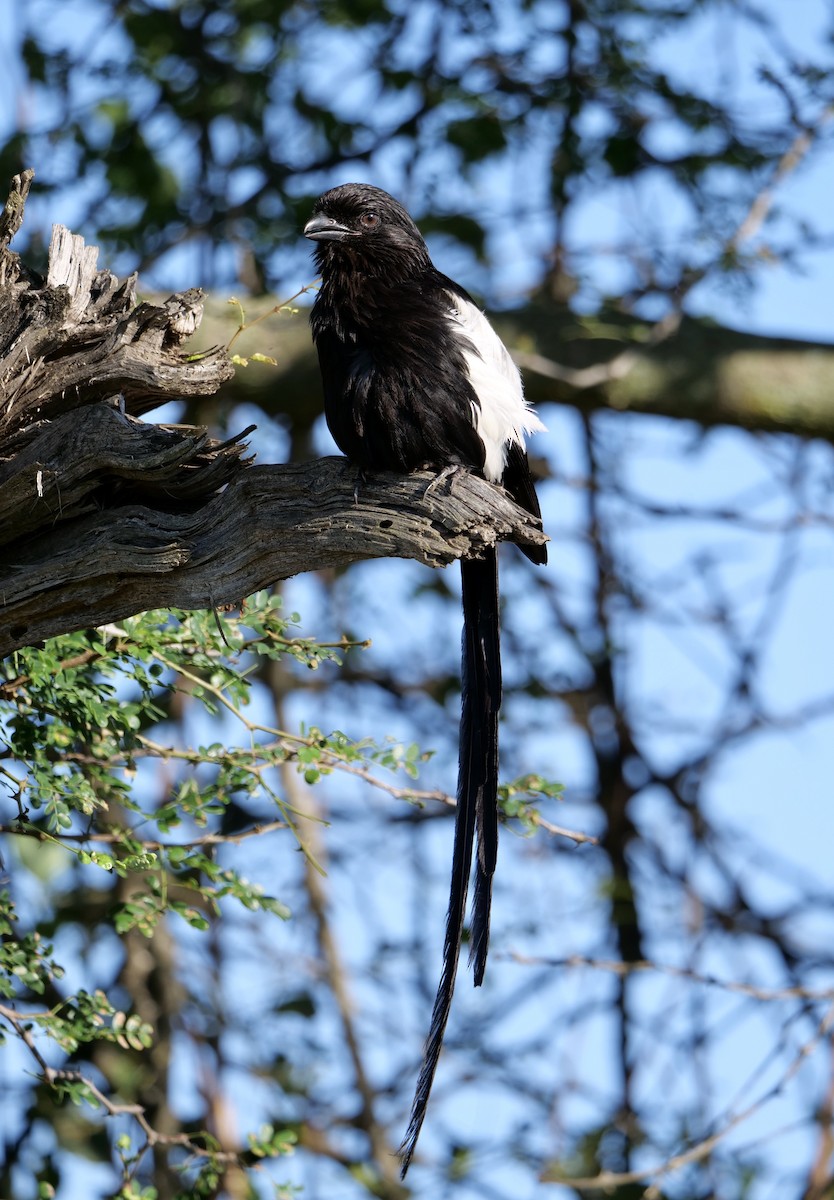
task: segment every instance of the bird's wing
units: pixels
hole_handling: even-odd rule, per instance
[[[447,295],[450,307],[450,319],[461,340],[461,347],[471,385],[478,399],[478,406],[473,406],[473,421],[485,448],[484,475],[493,482],[501,482],[506,464],[508,443],[515,443],[524,450],[526,435],[545,430],[545,426],[524,398],[521,377],[508,351],[483,313],[468,296],[448,290]]]

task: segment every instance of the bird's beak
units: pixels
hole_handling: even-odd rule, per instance
[[[304,236],[312,240],[341,240],[351,235],[353,231],[324,214],[318,214],[309,220],[303,230]]]

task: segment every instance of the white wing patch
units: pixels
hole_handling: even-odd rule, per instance
[[[484,315],[475,305],[452,293],[446,293],[450,302],[452,323],[471,345],[463,347],[463,353],[472,386],[479,399],[479,407],[473,404],[473,419],[477,432],[485,447],[484,475],[491,481],[500,483],[505,469],[508,443],[515,442],[525,449],[525,435],[546,430],[535,412],[524,399],[521,377],[506,348]]]

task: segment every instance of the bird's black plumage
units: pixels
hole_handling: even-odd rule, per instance
[[[524,402],[519,375],[497,336],[465,290],[434,268],[421,234],[406,210],[385,192],[365,184],[346,184],[323,194],[303,232],[313,240],[322,283],[310,318],[323,378],[327,423],[340,449],[363,471],[469,468],[504,486],[525,509],[541,517],[525,451],[525,434],[544,428]],[[498,718],[501,699],[497,556],[493,548],[480,559],[461,561],[464,623],[462,642],[462,702],[457,803],[451,885],[442,970],[409,1126],[401,1150],[403,1176],[408,1168],[424,1118],[452,1000],[474,850],[477,843],[470,957],[476,986],[482,982],[488,951],[491,892],[498,845]],[[546,561],[544,548],[525,546],[521,549],[535,562]]]

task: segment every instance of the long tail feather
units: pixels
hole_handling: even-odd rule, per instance
[[[450,897],[447,915],[442,973],[436,997],[408,1129],[399,1151],[403,1178],[408,1170],[422,1126],[440,1054],[453,997],[475,836],[478,842],[470,956],[476,987],[483,979],[488,950],[492,878],[496,866],[498,835],[497,790],[498,766],[498,719],[501,697],[497,556],[493,549],[481,560],[466,560],[461,563],[464,623],[462,642],[462,698],[457,803]]]
[[[497,860],[498,838],[497,786],[498,782],[498,724],[502,687],[501,674],[497,555],[493,549],[484,560],[463,561],[464,624],[475,628],[475,708],[473,724],[477,732],[471,749],[478,778],[473,793],[475,805],[478,846],[469,961],[474,966],[474,986],[480,986],[483,980],[488,950],[492,885]]]

